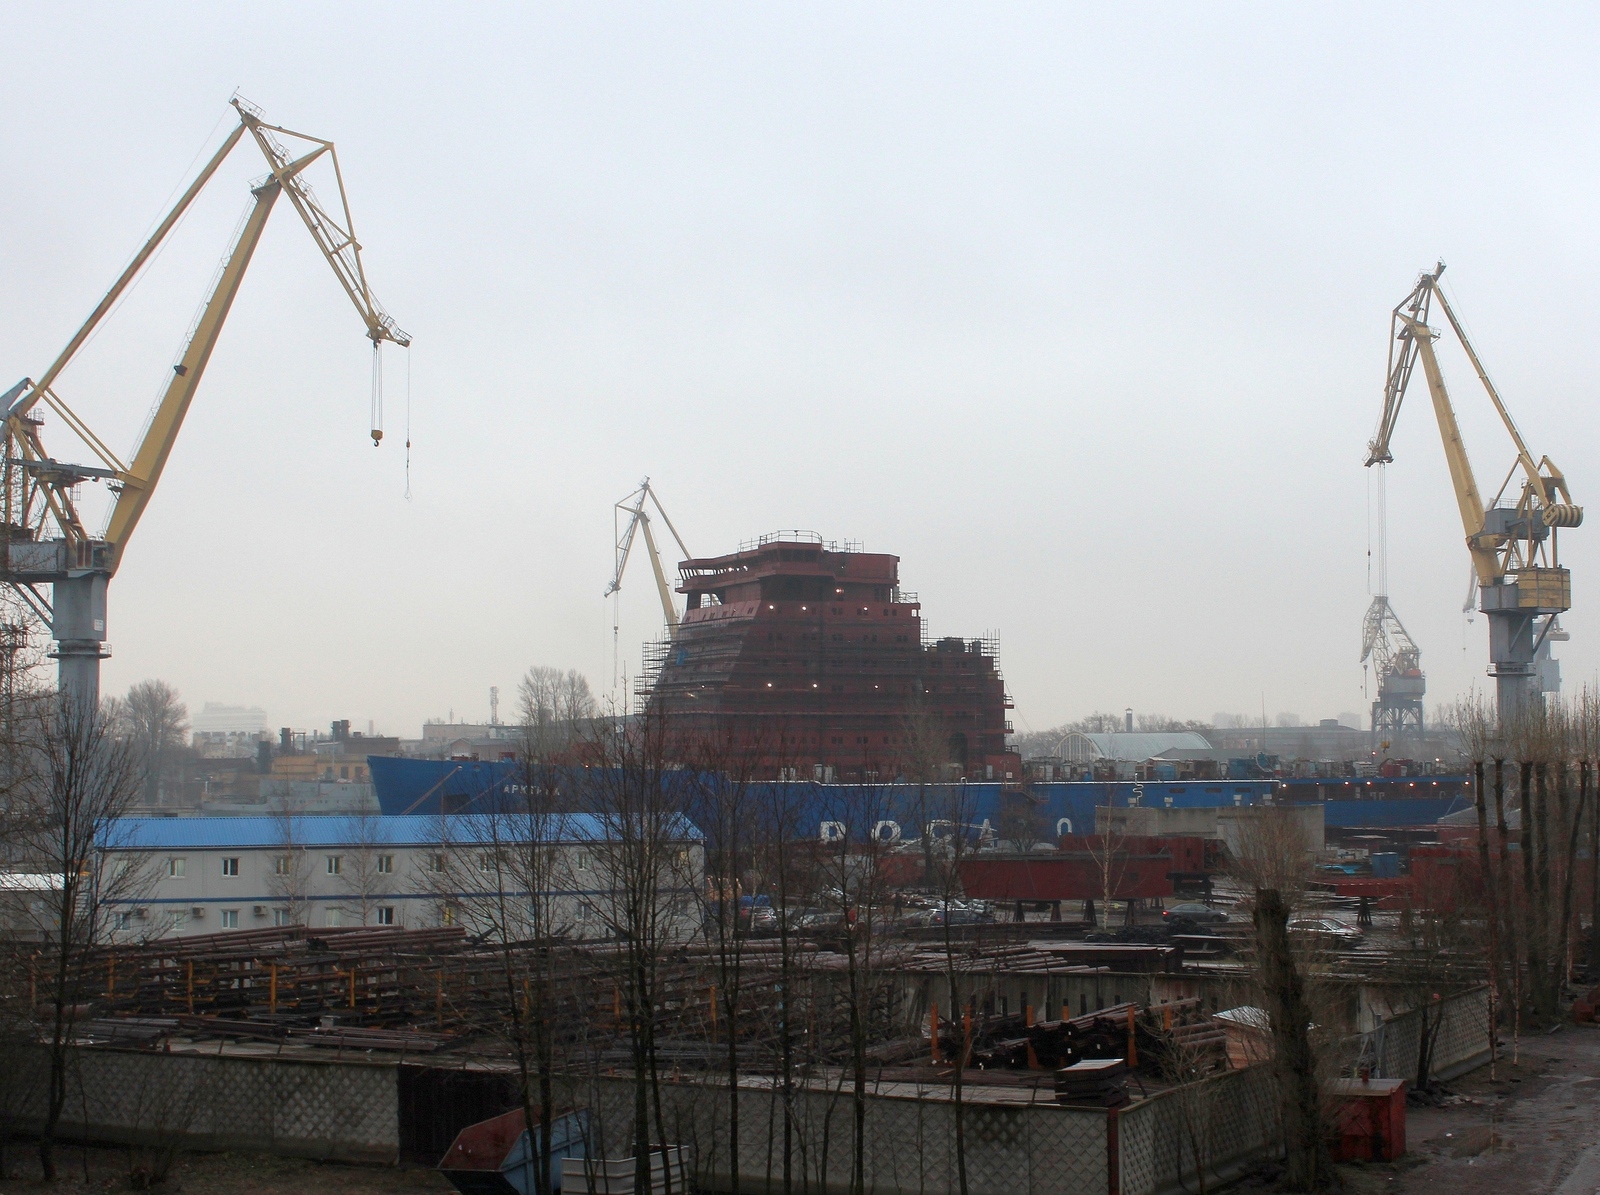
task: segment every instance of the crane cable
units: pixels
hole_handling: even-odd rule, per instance
[[[381,340],[374,336],[372,341],[373,345],[372,370],[370,401],[370,433],[375,448],[381,444],[383,433],[383,382],[381,348]]]
[[[411,431],[411,353],[409,343],[406,347],[406,427],[405,450],[405,500],[410,501],[412,497],[410,475]]]

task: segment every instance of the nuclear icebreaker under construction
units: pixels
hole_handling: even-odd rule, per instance
[[[925,640],[920,602],[899,587],[898,557],[839,546],[807,531],[770,534],[730,555],[682,561],[677,592],[687,597],[687,608],[673,638],[654,647],[646,708],[668,720],[674,734],[757,748],[772,777],[868,782],[898,778],[1021,780],[1021,758],[1006,747],[1008,699],[993,638]]]

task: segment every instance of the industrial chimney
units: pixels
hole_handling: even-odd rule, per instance
[[[1125,731],[1131,734],[1134,730],[1134,715],[1133,711],[1130,707],[1125,710]]]

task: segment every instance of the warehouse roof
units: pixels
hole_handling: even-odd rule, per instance
[[[1101,758],[1130,762],[1141,762],[1179,751],[1211,752],[1211,745],[1204,736],[1196,732],[1113,732],[1088,734],[1084,736],[1091,742]]]
[[[607,819],[590,814],[556,814],[536,830],[533,819],[511,815],[469,814],[445,817],[422,815],[391,816],[319,815],[295,815],[287,828],[283,817],[268,816],[168,817],[120,818],[109,824],[101,840],[110,849],[149,850],[274,847],[291,838],[296,846],[315,847],[348,846],[371,843],[393,846],[421,846],[445,843],[480,843],[514,841],[598,842],[617,838]],[[673,817],[668,837],[678,841],[698,840],[702,835],[686,818]]]

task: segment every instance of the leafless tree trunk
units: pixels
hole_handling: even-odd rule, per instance
[[[1287,929],[1289,906],[1275,889],[1257,889],[1254,914],[1261,979],[1274,1039],[1274,1067],[1280,1091],[1280,1105],[1286,1145],[1288,1189],[1314,1193],[1331,1188],[1336,1181],[1323,1132],[1320,1094],[1309,1028],[1312,1018],[1303,983],[1292,952]]]
[[[666,1126],[662,1114],[656,1032],[661,959],[672,943],[688,938],[697,870],[686,809],[686,774],[668,759],[667,725],[660,713],[650,712],[628,721],[619,717],[601,720],[586,750],[598,762],[586,770],[583,803],[602,828],[596,847],[597,869],[603,878],[602,920],[618,943],[617,981],[626,1016],[634,1083],[633,1148],[636,1190],[649,1189],[652,1115],[660,1137],[661,1160],[672,1195]]]
[[[502,1023],[489,1027],[505,1036],[517,1068],[519,1098],[529,1143],[535,1195],[550,1195],[550,1158],[562,1042],[576,1035],[576,1028],[565,1020],[562,983],[573,974],[573,948],[565,941],[575,928],[571,901],[564,894],[582,886],[571,857],[593,849],[579,820],[557,810],[558,775],[534,762],[525,737],[513,797],[483,812],[441,819],[442,865],[427,876],[441,896],[459,905],[463,921],[494,953],[501,994],[497,1007]]]
[[[152,806],[160,803],[162,781],[176,753],[184,747],[189,726],[187,710],[176,688],[162,679],[137,682],[115,708],[126,723],[126,735],[144,786],[145,803]]]
[[[968,960],[977,950],[976,940],[971,949],[963,950],[952,929],[950,911],[953,901],[965,894],[960,877],[961,864],[969,852],[967,831],[975,810],[968,786],[964,783],[949,788],[950,798],[948,809],[942,811],[951,828],[939,852],[937,875],[930,875],[930,884],[943,911],[941,945],[948,1012],[953,1027],[961,1027],[956,1042],[951,1089],[958,1195],[968,1195],[965,1086],[964,1074],[972,1044],[970,1030],[973,993],[965,989],[962,982]],[[939,1028],[936,1015],[931,1020],[932,1047],[936,1053],[939,1048]],[[931,856],[933,844],[925,821],[924,826],[925,852]]]
[[[33,719],[18,796],[26,810],[21,829],[22,853],[54,881],[46,894],[47,915],[40,927],[49,946],[40,966],[40,994],[49,1006],[47,1033],[49,1068],[45,1120],[39,1143],[41,1165],[47,1180],[56,1177],[55,1137],[66,1105],[69,1047],[79,1010],[88,993],[86,975],[97,945],[108,934],[108,908],[134,900],[148,888],[150,877],[134,852],[122,852],[116,864],[106,864],[104,852],[117,846],[126,829],[121,820],[140,795],[139,772],[127,742],[114,737],[100,711],[77,701],[42,702]]]
[[[352,831],[351,840],[346,846],[340,880],[348,895],[342,910],[362,926],[369,925],[375,909],[389,892],[393,879],[393,856],[377,806],[368,795],[351,819]]]
[[[272,813],[274,825],[274,847],[273,870],[268,880],[268,890],[280,907],[275,918],[280,924],[298,926],[305,924],[309,882],[309,861],[304,841],[303,824],[304,815],[294,797],[286,794],[277,804]]]

